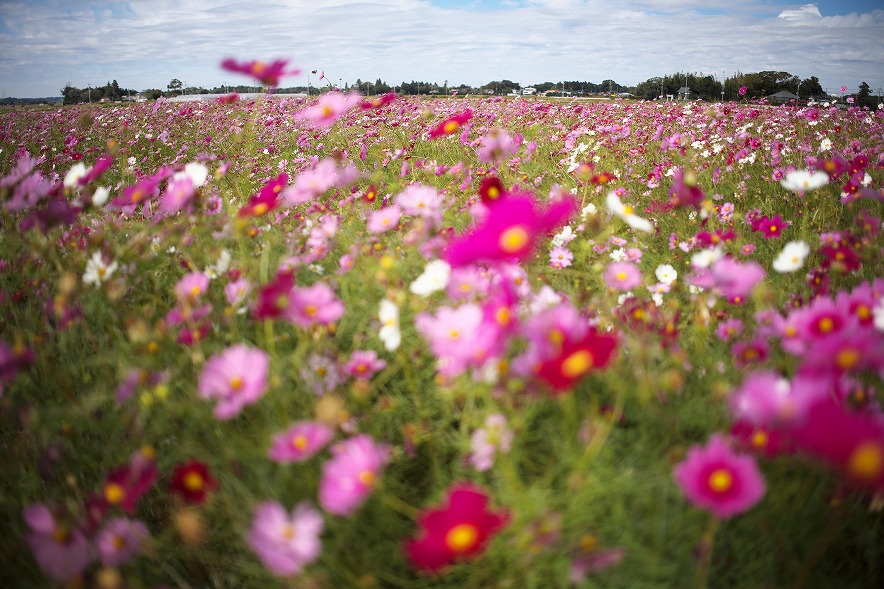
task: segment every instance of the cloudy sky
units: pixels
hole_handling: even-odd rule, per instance
[[[136,89],[165,88],[174,77],[191,86],[248,83],[247,79],[218,69],[223,58],[272,60],[285,57],[306,73],[283,80],[283,85],[305,85],[309,70],[323,70],[334,83],[381,79],[392,85],[411,80],[477,85],[505,78],[524,84],[573,79],[598,83],[609,78],[627,86],[658,75],[689,71],[727,77],[739,71],[783,70],[805,78],[815,74],[832,93],[844,84],[854,91],[863,80],[875,91],[884,84],[884,4],[881,0],[818,0],[812,4],[800,1],[738,0],[368,0],[135,0],[0,0],[0,96],[29,97],[57,96],[67,82],[78,87],[101,85],[115,78],[121,86]]]

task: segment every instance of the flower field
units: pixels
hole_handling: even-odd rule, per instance
[[[0,110],[0,442],[5,450],[0,507],[3,587],[230,588],[884,587],[884,278],[881,239],[884,187],[884,112],[817,104],[799,108],[747,103],[576,101],[459,97],[428,99],[329,92],[314,98],[171,102]]]

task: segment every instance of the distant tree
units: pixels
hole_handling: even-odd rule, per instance
[[[801,80],[800,91],[795,93],[801,97],[821,97],[825,92],[820,84],[819,80],[816,76],[812,76],[809,78]]]
[[[162,96],[163,92],[158,89],[149,89],[142,92],[148,100],[155,100]]]
[[[874,109],[877,101],[871,95],[871,89],[867,82],[862,82],[859,87],[859,92],[856,97],[855,106],[866,106]]]
[[[183,86],[182,82],[178,79],[172,79],[166,87],[173,96],[180,92]]]

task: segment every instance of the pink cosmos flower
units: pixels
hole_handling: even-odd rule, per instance
[[[699,186],[696,174],[692,172],[686,172],[680,168],[675,171],[673,179],[673,183],[670,189],[670,202],[674,207],[695,208],[699,208],[705,198],[705,195]]]
[[[397,227],[402,213],[401,208],[394,204],[377,211],[372,212],[368,218],[367,225],[368,230],[374,233],[380,233],[388,231]]]
[[[549,253],[550,266],[557,269],[572,266],[573,252],[562,246],[556,246],[551,249]]]
[[[416,183],[408,186],[400,193],[395,198],[395,204],[402,208],[403,214],[412,215],[417,215],[429,221],[435,226],[441,225],[442,217],[442,199],[438,192],[435,188]]]
[[[159,212],[168,215],[172,215],[184,209],[189,205],[193,198],[195,193],[195,187],[191,178],[185,177],[176,178],[170,179],[161,197],[160,203]]]
[[[504,130],[498,129],[494,129],[487,134],[479,138],[480,145],[477,149],[479,161],[485,163],[502,161],[517,152],[522,142],[522,138],[519,134],[514,138]]]
[[[385,360],[378,358],[375,351],[356,350],[352,354],[350,358],[344,367],[345,372],[356,379],[365,380],[371,379],[374,374],[385,368],[387,364]]]
[[[415,324],[419,332],[429,341],[431,350],[438,360],[440,374],[445,377],[455,377],[471,367],[481,367],[490,359],[500,353],[502,344],[500,327],[494,320],[487,317],[482,308],[474,304],[465,304],[457,308],[443,307],[438,309],[434,315],[420,313],[415,318]]]
[[[250,293],[252,289],[252,284],[246,279],[241,277],[238,279],[230,282],[226,285],[224,290],[227,303],[232,306],[238,306],[243,303],[243,302]]]
[[[753,288],[765,278],[765,270],[759,265],[751,262],[741,263],[731,257],[725,256],[714,262],[710,270],[710,276],[713,285],[723,297],[735,304],[742,304],[750,294]]]
[[[272,88],[278,86],[280,81],[280,77],[284,75],[297,75],[301,71],[296,69],[285,71],[288,60],[276,60],[268,64],[258,60],[254,60],[240,63],[230,58],[221,62],[221,67],[225,70],[244,74],[258,80],[263,84]]]
[[[321,95],[315,105],[302,110],[295,115],[296,119],[306,121],[314,126],[329,126],[343,116],[346,112],[360,103],[361,95],[357,92],[351,92],[345,95],[341,92],[329,92]]]
[[[280,204],[280,200],[279,196],[285,187],[288,181],[288,175],[285,173],[281,173],[274,179],[269,181],[261,188],[257,194],[251,196],[248,204],[241,208],[238,212],[238,217],[259,217],[276,208]]]
[[[741,86],[739,89],[739,95],[742,96],[746,95],[748,88],[745,86]]]
[[[471,435],[471,452],[469,458],[469,462],[476,470],[481,472],[489,470],[493,464],[494,458],[497,453],[506,453],[510,450],[514,436],[513,431],[508,428],[506,417],[501,414],[492,414],[487,417],[483,428],[478,429]]]
[[[141,521],[124,518],[115,518],[107,521],[103,529],[98,532],[96,542],[99,558],[105,566],[120,566],[132,560],[140,551],[145,540],[150,536],[145,524]]]
[[[511,193],[495,203],[482,223],[467,233],[455,238],[450,243],[444,259],[454,268],[476,262],[493,262],[509,260],[523,260],[530,255],[538,235],[553,229],[568,220],[575,213],[577,206],[576,202],[571,196],[541,209],[531,193]]]
[[[209,285],[210,280],[203,272],[191,272],[180,279],[175,286],[174,291],[179,302],[192,302],[197,300],[201,295],[205,293]]]
[[[82,572],[92,560],[92,550],[87,540],[81,531],[71,523],[56,520],[49,508],[42,504],[33,504],[24,509],[23,516],[28,529],[25,540],[41,570],[50,578],[60,583],[71,580]]]
[[[227,420],[239,414],[246,405],[252,404],[261,398],[266,391],[269,365],[269,357],[264,351],[241,344],[237,344],[208,360],[201,373],[198,382],[199,395],[205,399],[218,399],[218,404],[214,411],[215,418],[222,420]]]
[[[295,179],[292,185],[283,191],[279,198],[286,207],[311,202],[332,188],[346,186],[359,178],[360,174],[352,163],[342,167],[332,158],[327,158],[318,162],[313,169],[302,172]]]
[[[307,288],[293,287],[288,294],[290,303],[283,313],[284,318],[296,325],[303,328],[308,328],[315,324],[328,325],[338,320],[344,313],[345,309],[344,305],[335,295],[334,291],[326,283],[318,282]]]
[[[627,291],[637,286],[641,283],[642,276],[640,271],[635,264],[628,262],[616,262],[609,265],[603,273],[603,277],[610,288],[621,291]]]
[[[324,527],[324,522],[320,513],[306,501],[298,504],[290,514],[277,502],[269,501],[258,506],[247,540],[248,544],[268,569],[275,574],[285,577],[297,576],[304,567],[312,562],[319,556],[321,549],[320,535]]]
[[[274,436],[268,455],[270,459],[280,463],[287,463],[304,461],[309,459],[322,449],[332,438],[334,434],[330,428],[322,423],[307,421],[301,421],[294,424],[285,432]]]
[[[754,506],[765,494],[765,483],[753,457],[735,453],[729,448],[720,434],[714,434],[705,447],[694,446],[688,452],[686,459],[674,467],[674,475],[676,482],[689,501],[699,507],[709,510],[717,517],[723,519],[742,513]]]
[[[719,324],[716,330],[716,336],[723,341],[728,341],[741,335],[743,331],[743,323],[740,319],[732,318]]]
[[[319,492],[319,502],[323,509],[329,513],[344,516],[352,514],[364,501],[377,483],[377,479],[390,457],[390,449],[387,445],[375,443],[370,436],[362,434],[336,444],[331,450],[333,457],[324,464]]]

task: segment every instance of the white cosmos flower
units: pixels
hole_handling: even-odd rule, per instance
[[[205,165],[194,162],[186,164],[184,170],[180,171],[173,175],[173,179],[189,178],[192,182],[195,188],[203,186],[206,182],[209,173],[208,169]]]
[[[401,334],[399,324],[399,310],[395,303],[385,298],[380,301],[379,319],[382,325],[379,332],[379,336],[388,351],[393,351],[397,349],[401,342]]]
[[[79,186],[79,181],[87,172],[85,165],[81,162],[73,165],[70,170],[66,173],[62,184],[67,188],[72,189],[77,189]]]
[[[873,310],[874,324],[875,328],[879,331],[884,332],[884,297],[881,297],[876,305]]]
[[[705,249],[693,255],[691,259],[691,265],[695,268],[707,268],[713,266],[711,265],[723,256],[723,251],[720,246],[713,249]]]
[[[668,285],[673,283],[678,278],[678,273],[672,265],[666,264],[662,264],[657,267],[655,271],[655,275],[660,282]]]
[[[110,192],[108,188],[99,186],[95,190],[92,196],[92,205],[95,207],[101,207],[108,201]]]
[[[816,189],[826,185],[829,181],[829,175],[822,171],[811,172],[804,170],[796,170],[786,174],[786,176],[780,182],[783,187],[789,190],[796,191],[807,191]]]
[[[793,241],[786,244],[783,249],[773,262],[772,266],[774,270],[780,273],[790,273],[799,270],[804,264],[806,258],[810,251],[809,247],[804,241]]]
[[[570,242],[576,237],[573,233],[573,231],[569,224],[562,228],[561,232],[557,234],[553,237],[551,241],[553,246],[562,246]]]
[[[632,228],[646,232],[653,232],[653,224],[649,221],[634,214],[632,207],[623,204],[618,195],[614,192],[610,192],[607,196],[606,200],[609,210],[626,222]]]
[[[85,271],[83,277],[83,282],[87,284],[92,284],[98,287],[111,276],[118,266],[117,262],[113,260],[110,264],[106,264],[100,251],[95,251],[87,262]]]
[[[821,141],[820,146],[820,151],[827,151],[831,150],[832,146],[832,142],[829,138],[825,138]]]
[[[446,287],[450,277],[451,269],[450,265],[443,260],[435,260],[428,263],[425,268],[423,273],[410,285],[410,291],[414,294],[425,297],[432,293],[443,289]]]

